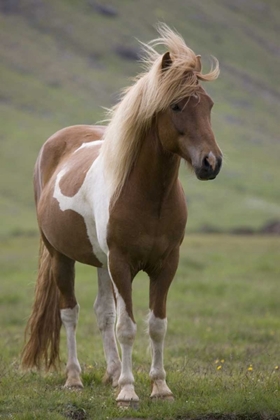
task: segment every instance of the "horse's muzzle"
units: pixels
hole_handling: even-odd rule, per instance
[[[196,167],[195,170],[196,175],[199,180],[214,180],[220,171],[222,164],[222,158],[220,157],[214,158],[214,156],[212,153],[204,157],[204,158],[200,167]]]

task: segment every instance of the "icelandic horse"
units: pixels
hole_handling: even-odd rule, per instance
[[[132,301],[132,280],[140,270],[146,271],[150,279],[148,330],[152,349],[152,361],[149,375],[152,383],[151,398],[173,400],[173,395],[167,384],[163,361],[164,340],[167,328],[166,307],[167,294],[178,265],[180,245],[184,237],[187,215],[185,196],[178,175],[181,158],[187,162],[200,180],[214,179],[221,169],[222,153],[216,142],[211,126],[210,115],[213,102],[202,87],[199,81],[210,81],[218,78],[219,68],[217,60],[209,73],[203,75],[200,58],[185,43],[181,36],[163,23],[158,26],[159,37],[145,45],[145,71],[136,78],[133,85],[125,90],[119,103],[112,108],[107,126],[78,125],[62,129],[49,138],[42,147],[35,166],[34,181],[37,215],[41,238],[39,265],[33,309],[26,328],[28,339],[23,350],[22,363],[23,368],[40,367],[42,361],[47,369],[56,364],[59,357],[59,340],[61,324],[66,330],[68,355],[66,387],[82,387],[81,369],[77,356],[75,332],[78,320],[79,309],[74,290],[74,266],[76,261],[96,267],[98,272],[98,294],[94,304],[98,325],[102,335],[107,368],[105,378],[119,388],[116,400],[120,407],[137,403],[139,399],[135,391],[132,369],[132,348],[136,332]],[[161,44],[168,50],[162,55],[154,49]],[[116,336],[121,350],[120,359]]]

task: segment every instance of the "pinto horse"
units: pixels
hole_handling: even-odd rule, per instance
[[[56,364],[59,357],[59,340],[61,324],[66,330],[68,355],[66,387],[82,387],[81,370],[77,355],[75,332],[78,320],[79,308],[75,295],[74,282],[74,266],[76,261],[96,267],[98,272],[98,293],[94,306],[99,328],[102,335],[107,368],[105,378],[119,388],[116,400],[121,407],[139,401],[134,388],[134,377],[132,371],[132,348],[136,332],[132,301],[132,280],[141,269],[150,277],[150,290],[148,328],[152,352],[150,375],[152,386],[151,398],[174,399],[167,384],[163,361],[164,340],[167,328],[166,307],[167,294],[178,265],[180,245],[184,237],[187,215],[185,197],[178,175],[181,158],[190,164],[199,180],[215,179],[220,170],[223,155],[215,140],[210,121],[210,113],[213,103],[199,82],[218,78],[219,70],[217,61],[209,73],[203,75],[200,58],[185,43],[181,36],[164,25],[158,27],[160,36],[146,45],[145,72],[137,77],[133,85],[124,91],[121,101],[112,110],[107,127],[82,125],[65,128],[51,136],[43,146],[36,162],[34,178],[36,207],[41,239],[39,266],[33,309],[27,327],[28,339],[23,350],[22,365],[26,368],[39,367],[43,363],[47,369]],[[168,51],[161,56],[154,48],[162,44]],[[120,359],[116,336],[121,350]]]

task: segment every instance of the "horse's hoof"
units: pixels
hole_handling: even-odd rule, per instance
[[[167,385],[165,379],[158,379],[153,381],[152,382],[152,391],[150,397],[153,401],[159,401],[157,400],[164,401],[174,402],[174,397],[172,392]]]
[[[79,380],[67,380],[64,386],[63,387],[64,389],[75,390],[82,390],[84,387],[81,381]]]
[[[117,406],[124,409],[130,408],[134,409],[138,409],[139,405],[139,399],[136,393],[135,393],[133,384],[126,384],[121,387],[119,392],[117,398],[116,397]]]
[[[135,401],[131,400],[129,401],[125,401],[119,400],[121,401],[117,401],[117,407],[123,409],[131,409],[138,410],[139,408],[139,401]]]

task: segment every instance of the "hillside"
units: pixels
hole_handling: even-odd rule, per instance
[[[166,0],[128,0],[99,3],[89,0],[27,0],[7,1],[1,0],[0,5],[0,110],[1,119],[0,138],[0,163],[1,167],[0,188],[1,199],[0,206],[1,217],[0,236],[31,233],[37,230],[33,201],[32,182],[33,166],[40,147],[53,132],[68,125],[84,123],[93,124],[104,117],[103,108],[116,103],[119,90],[130,83],[130,78],[142,70],[136,59],[139,55],[139,39],[146,42],[157,36],[153,25],[158,21],[164,21],[183,35],[188,45],[202,55],[205,68],[209,65],[209,56],[214,54],[220,61],[221,75],[217,82],[205,86],[216,103],[212,117],[215,134],[226,158],[221,174],[215,181],[204,183],[198,181],[183,166],[181,175],[189,205],[189,231],[195,230],[209,224],[221,229],[229,229],[238,226],[257,228],[268,220],[280,217],[279,168],[280,147],[279,134],[280,87],[279,80],[280,56],[279,38],[280,28],[280,3],[276,0],[190,0],[182,2],[173,2]]]

